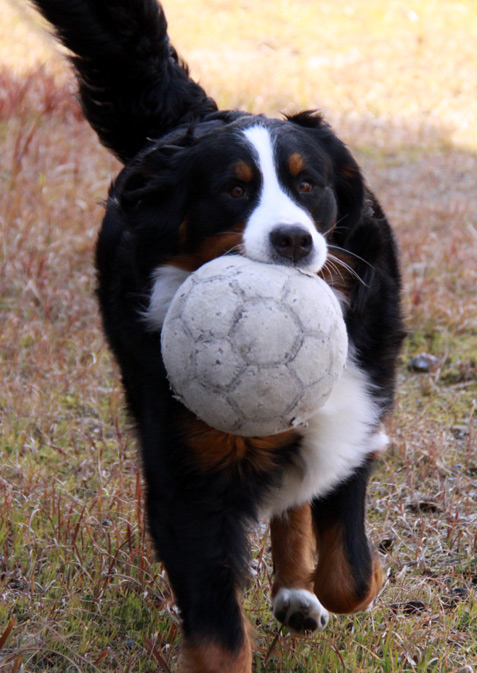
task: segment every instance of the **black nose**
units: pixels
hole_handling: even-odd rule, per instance
[[[282,257],[295,263],[299,262],[309,255],[313,247],[313,240],[311,234],[305,229],[299,226],[291,225],[278,225],[270,234],[270,242],[274,250]]]

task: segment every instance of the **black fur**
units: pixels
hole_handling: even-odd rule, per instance
[[[187,68],[179,59],[167,36],[167,23],[164,13],[155,0],[102,0],[98,1],[78,0],[39,0],[33,3],[56,29],[58,37],[73,53],[71,60],[78,76],[80,99],[85,116],[105,146],[112,150],[123,162],[130,160],[143,148],[146,138],[159,138],[181,124],[200,119],[217,109],[216,103],[206,96],[202,88],[189,78]]]
[[[187,442],[184,410],[170,392],[160,353],[160,329],[151,329],[144,319],[153,286],[153,270],[184,255],[194,255],[206,241],[244,222],[257,205],[262,180],[256,168],[240,202],[229,197],[236,180],[231,169],[238,160],[253,163],[251,149],[241,140],[244,130],[260,123],[275,137],[285,165],[288,150],[301,152],[311,169],[306,178],[318,186],[311,194],[300,194],[286,170],[281,176],[289,194],[310,214],[332,250],[339,250],[356,272],[347,279],[348,304],[344,315],[357,362],[373,384],[371,392],[380,403],[380,418],[391,408],[395,383],[395,365],[403,334],[400,303],[400,277],[393,234],[377,200],[367,188],[356,160],[318,113],[306,112],[281,120],[271,120],[238,111],[218,111],[216,105],[191,78],[169,42],[163,9],[151,0],[31,0],[53,25],[60,40],[71,50],[84,114],[101,139],[126,165],[112,186],[97,246],[98,294],[106,336],[119,364],[129,407],[139,434],[147,492],[147,506],[150,529],[160,557],[165,563],[181,612],[186,637],[193,643],[207,637],[234,653],[240,650],[245,638],[237,595],[247,576],[248,553],[247,528],[258,516],[261,503],[299,457],[301,437],[294,436],[276,448],[266,470],[255,459],[253,441],[249,440],[242,460],[200,468]],[[317,527],[340,525],[345,532],[346,557],[355,574],[357,591],[364,596],[370,583],[371,557],[364,529],[364,500],[371,459],[326,497],[311,504]]]

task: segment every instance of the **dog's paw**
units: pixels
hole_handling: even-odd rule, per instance
[[[286,626],[293,635],[311,635],[325,628],[329,620],[329,613],[321,604],[315,595],[308,591],[300,589],[289,589],[281,588],[277,593],[272,603],[274,617]]]

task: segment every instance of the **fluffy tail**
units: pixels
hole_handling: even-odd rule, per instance
[[[115,153],[121,161],[126,162],[140,150],[149,138],[158,138],[181,124],[201,119],[217,109],[215,102],[207,96],[201,87],[190,79],[187,68],[179,59],[167,36],[167,22],[162,8],[156,0],[30,0],[33,4],[54,27],[58,38],[73,54],[71,58],[78,78],[80,99],[84,114],[104,145]]]

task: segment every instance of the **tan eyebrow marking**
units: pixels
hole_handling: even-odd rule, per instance
[[[236,178],[244,182],[251,182],[253,178],[253,171],[250,165],[243,161],[240,161],[235,164],[234,169],[234,174]]]
[[[298,153],[295,153],[290,156],[289,161],[289,168],[292,175],[296,177],[304,170],[305,166],[305,162],[302,156]]]

